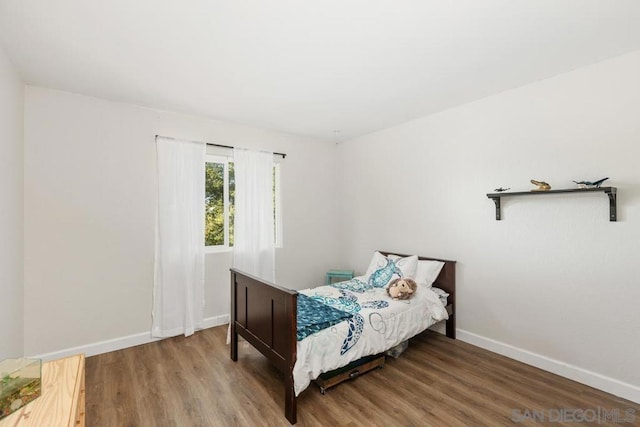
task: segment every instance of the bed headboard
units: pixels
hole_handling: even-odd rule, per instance
[[[456,266],[456,261],[446,260],[434,258],[418,256],[418,260],[430,260],[444,262],[444,265],[439,275],[433,284],[434,286],[444,290],[449,294],[448,300],[450,320],[447,323],[447,336],[455,339],[455,322],[456,292],[456,276],[455,272]],[[394,254],[398,256],[405,257],[410,255],[401,254],[396,252],[378,251],[387,257],[390,254]]]
[[[451,295],[455,295],[455,269],[456,261],[446,260],[434,258],[418,256],[418,260],[430,260],[444,262],[444,265],[439,275],[435,281],[433,286],[443,289]],[[401,254],[396,252],[378,251],[385,256],[392,254],[402,257],[406,257],[410,255]]]

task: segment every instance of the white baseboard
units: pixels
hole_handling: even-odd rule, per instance
[[[207,329],[213,327],[218,326],[229,323],[229,314],[224,314],[226,315],[214,316],[216,317],[205,318],[203,321],[203,329]]]
[[[541,369],[587,385],[637,403],[640,403],[640,387],[627,383],[557,360],[488,338],[464,330],[456,329],[457,339],[536,367]]]
[[[151,336],[151,332],[145,332],[98,342],[38,355],[28,357],[41,359],[44,361],[53,360],[81,353],[84,353],[87,357],[110,352],[126,348],[158,341],[162,338],[155,338]],[[228,323],[229,319],[229,315],[228,314],[203,319],[203,329],[209,328],[222,325]]]

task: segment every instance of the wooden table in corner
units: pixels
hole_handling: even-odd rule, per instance
[[[36,427],[85,426],[85,358],[84,354],[80,354],[56,360],[42,363],[42,389],[41,396],[0,421],[0,427],[12,427],[17,426],[24,427],[31,426]]]

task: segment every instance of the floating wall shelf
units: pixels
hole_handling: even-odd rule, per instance
[[[582,193],[603,192],[609,197],[609,220],[613,222],[617,221],[617,187],[597,187],[599,188],[576,189],[563,189],[544,191],[509,192],[489,193],[486,196],[494,201],[496,209],[496,220],[501,220],[501,197],[524,196],[534,196],[550,194],[567,193]]]

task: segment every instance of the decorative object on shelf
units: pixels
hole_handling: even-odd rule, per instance
[[[533,184],[537,186],[538,187],[530,191],[548,191],[552,188],[551,187],[547,182],[534,180],[533,179],[529,181]]]
[[[593,187],[595,188],[577,189],[564,189],[541,191],[508,192],[500,193],[501,192],[492,193],[488,193],[487,197],[491,199],[495,204],[495,212],[496,220],[501,220],[501,197],[522,196],[533,196],[563,193],[578,193],[585,194],[595,192],[603,192],[609,197],[609,220],[613,222],[617,221],[617,187]]]
[[[593,188],[600,188],[603,182],[609,179],[609,177],[608,177],[595,181],[572,181],[575,183],[582,189]]]
[[[510,190],[510,188],[506,188],[500,187],[493,190],[496,192],[504,192]]]
[[[30,359],[20,358],[18,359],[6,359],[0,363],[0,419],[19,409],[28,403],[34,400],[41,395],[41,359]]]

